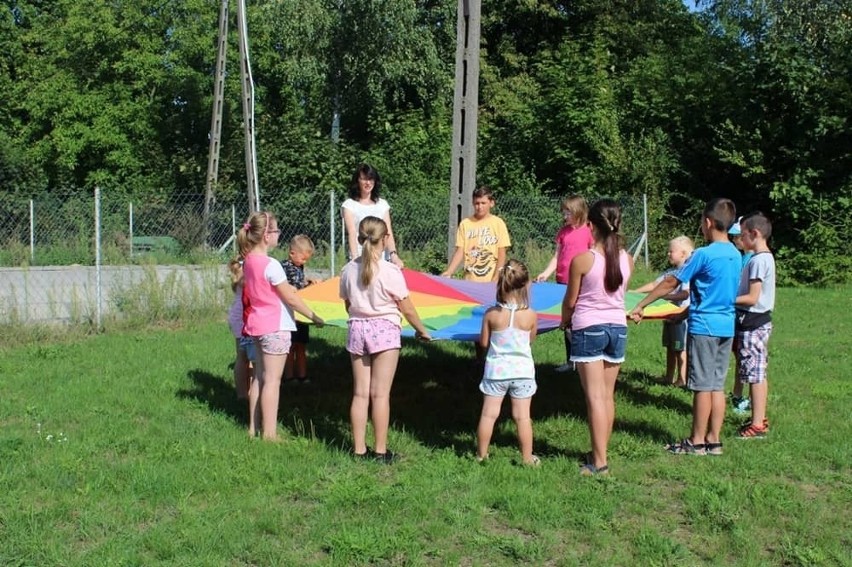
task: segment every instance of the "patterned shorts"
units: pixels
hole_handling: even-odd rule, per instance
[[[401,327],[386,319],[376,318],[374,319],[358,319],[349,321],[349,329],[346,350],[351,353],[360,356],[374,354],[389,350],[401,348]]]
[[[290,352],[291,344],[291,331],[279,331],[277,332],[256,337],[261,352],[265,354],[276,355],[286,355]]]
[[[537,384],[535,378],[522,378],[506,380],[495,380],[482,378],[479,388],[482,393],[488,396],[499,397],[503,397],[507,394],[514,399],[524,399],[532,397],[537,390]]]
[[[744,384],[760,384],[766,380],[768,361],[768,343],[772,328],[771,322],[754,329],[737,331],[737,379]]]

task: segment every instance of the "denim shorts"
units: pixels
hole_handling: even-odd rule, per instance
[[[251,362],[256,362],[256,348],[254,338],[243,336],[238,339],[239,343],[239,348],[246,353],[246,358]]]
[[[676,323],[665,321],[662,324],[662,346],[674,351],[685,351],[688,326],[687,321],[686,320]]]
[[[572,330],[571,337],[571,362],[579,363],[594,362],[602,360],[610,363],[617,364],[624,362],[627,342],[627,325],[601,324],[603,325],[594,325],[578,330]]]

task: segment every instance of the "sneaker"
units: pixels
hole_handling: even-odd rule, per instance
[[[736,436],[740,439],[754,439],[765,438],[768,433],[768,427],[764,426],[759,427],[749,423],[740,428]]]
[[[744,415],[750,412],[751,406],[749,398],[738,397],[731,395],[730,400],[731,405],[734,413],[740,415]]]
[[[383,453],[373,452],[372,456],[375,461],[384,464],[391,464],[395,462],[399,459],[398,455],[389,450],[385,450],[387,451]]]
[[[555,372],[560,373],[570,372],[575,370],[575,364],[571,362],[568,362],[568,363],[558,366],[554,369]]]

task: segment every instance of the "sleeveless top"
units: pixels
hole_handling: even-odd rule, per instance
[[[592,248],[591,252],[594,256],[593,264],[589,272],[582,277],[577,301],[572,318],[572,330],[580,330],[595,325],[608,324],[626,326],[626,315],[624,298],[628,280],[631,274],[628,253],[622,249],[619,254],[619,264],[623,279],[621,286],[612,293],[606,291],[604,282],[605,276],[605,257]]]
[[[495,380],[528,379],[534,379],[535,375],[534,363],[531,352],[530,337],[530,331],[519,329],[513,326],[515,313],[519,306],[512,304],[500,304],[501,307],[510,311],[509,325],[504,330],[492,331],[490,336],[489,347],[485,362],[484,379]]]

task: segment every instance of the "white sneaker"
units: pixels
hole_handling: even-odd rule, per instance
[[[575,364],[571,362],[567,363],[559,366],[554,369],[556,373],[563,373],[573,371],[575,370]]]

